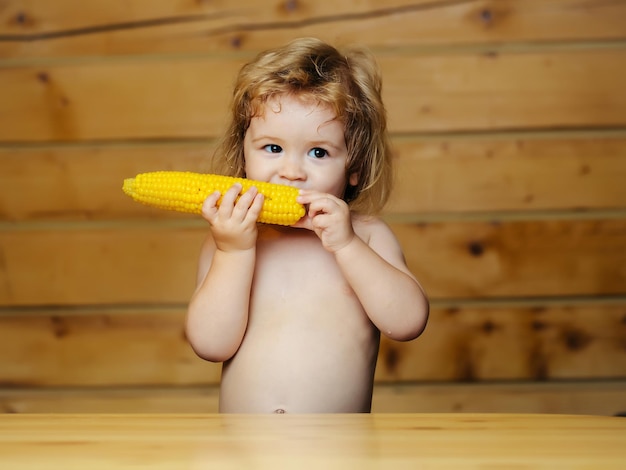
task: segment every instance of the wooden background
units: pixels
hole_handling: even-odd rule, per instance
[[[220,366],[202,361],[193,354],[182,333],[185,306],[193,289],[197,255],[207,225],[197,218],[149,209],[126,198],[120,189],[123,178],[158,169],[203,170],[224,122],[231,86],[238,68],[259,51],[299,36],[316,36],[336,44],[365,43],[375,52],[384,73],[384,93],[397,154],[398,182],[385,216],[400,239],[411,267],[433,300],[431,320],[423,336],[409,344],[382,341],[373,411],[500,411],[616,414],[626,409],[626,0],[391,0],[372,2],[349,0],[220,1],[216,0],[0,0],[0,412],[70,411],[216,411]]]

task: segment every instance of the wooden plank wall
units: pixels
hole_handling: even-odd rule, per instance
[[[402,242],[409,264],[432,298],[432,317],[424,336],[408,344],[382,341],[373,411],[490,411],[616,414],[626,409],[626,0],[388,0],[370,3],[353,0],[209,1],[123,0],[7,0],[0,2],[0,412],[139,411],[180,412],[216,410],[220,366],[196,358],[182,333],[185,306],[193,288],[196,259],[206,226],[197,218],[155,211],[133,203],[121,193],[121,180],[140,172],[161,169],[203,170],[223,125],[230,90],[237,68],[259,51],[299,36],[317,36],[336,44],[365,43],[375,52],[384,73],[384,90],[397,157],[398,181],[385,216]]]

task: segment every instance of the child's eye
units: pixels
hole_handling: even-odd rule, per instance
[[[269,144],[265,146],[264,145],[264,150],[265,150],[270,153],[278,153],[282,152],[282,148],[278,145],[274,144]]]
[[[319,159],[320,158],[326,157],[328,154],[328,152],[321,148],[318,147],[314,148],[309,151],[309,155]]]

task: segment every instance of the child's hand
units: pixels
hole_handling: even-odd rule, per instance
[[[257,220],[261,212],[263,204],[263,195],[259,193],[256,187],[252,187],[237,199],[241,192],[242,188],[241,184],[237,183],[224,193],[219,205],[217,205],[221,195],[218,191],[205,198],[202,209],[202,216],[209,222],[217,249],[223,251],[247,250],[255,247],[257,235]]]
[[[332,253],[334,253],[346,246],[352,241],[355,235],[353,230],[350,211],[347,203],[341,199],[329,194],[306,190],[301,190],[297,200],[300,203],[308,206],[307,214],[295,226],[309,229],[314,231],[320,239],[325,249]]]

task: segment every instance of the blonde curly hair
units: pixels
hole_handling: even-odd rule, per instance
[[[364,49],[354,48],[341,51],[316,38],[302,38],[293,41],[282,47],[266,51],[242,67],[237,77],[232,99],[230,123],[215,152],[212,172],[233,176],[245,176],[244,139],[252,118],[261,114],[265,104],[270,98],[285,94],[292,94],[330,106],[345,127],[344,134],[348,152],[346,176],[356,173],[359,181],[355,187],[348,184],[344,198],[352,210],[365,214],[375,214],[381,210],[387,201],[392,185],[392,158],[386,122],[386,113],[381,97],[382,81],[378,67],[372,55]]]

